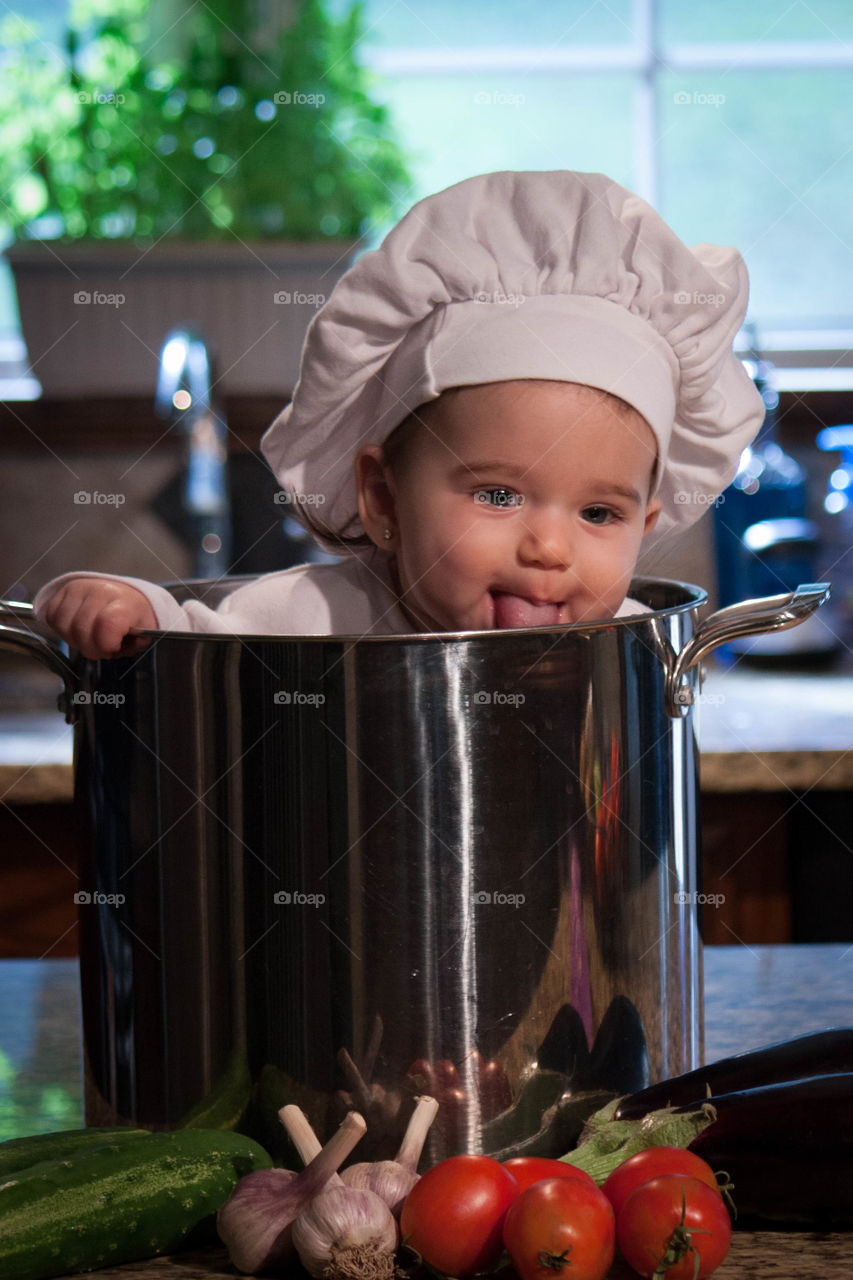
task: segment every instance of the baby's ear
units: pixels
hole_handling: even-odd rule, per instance
[[[661,498],[656,497],[651,499],[647,506],[643,534],[643,538],[652,532],[658,520],[662,506]]]
[[[357,493],[359,517],[365,530],[375,545],[386,551],[394,550],[397,529],[396,506],[392,489],[391,473],[386,462],[383,447],[378,444],[367,444],[359,450],[355,463],[355,481]]]

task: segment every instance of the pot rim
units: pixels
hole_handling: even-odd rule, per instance
[[[449,632],[422,632],[383,634],[338,633],[330,634],[302,634],[176,631],[156,629],[133,629],[131,635],[155,639],[160,643],[165,639],[181,642],[196,641],[267,641],[327,644],[331,642],[370,644],[444,642],[464,641],[497,637],[581,635],[592,634],[614,627],[624,628],[694,610],[708,601],[708,592],[698,585],[673,579],[638,576],[632,580],[629,591],[632,596],[651,587],[675,588],[686,594],[686,599],[659,609],[651,609],[645,613],[586,622],[505,629],[486,629]],[[230,581],[242,585],[261,576],[252,574],[214,579],[189,579],[158,584],[175,595],[177,591],[186,599],[199,598],[189,589]]]

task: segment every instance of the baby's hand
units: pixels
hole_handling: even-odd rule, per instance
[[[127,636],[132,628],[152,629],[157,627],[157,619],[151,604],[143,593],[126,584],[106,579],[79,577],[68,582],[51,598],[44,611],[44,620],[59,636],[89,659],[109,658],[132,653],[148,644],[148,639]]]

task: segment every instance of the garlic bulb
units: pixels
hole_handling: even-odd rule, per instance
[[[416,1105],[395,1160],[387,1160],[368,1163],[359,1163],[344,1169],[340,1175],[342,1181],[348,1186],[372,1191],[386,1203],[396,1218],[401,1214],[403,1204],[412,1187],[418,1180],[417,1167],[428,1132],[439,1106],[435,1098],[425,1095],[417,1099]]]
[[[394,1257],[398,1235],[397,1224],[387,1205],[374,1193],[341,1185],[330,1187],[314,1199],[293,1223],[293,1241],[303,1265],[310,1275],[328,1280],[391,1280],[394,1273]]]
[[[323,1149],[315,1139],[316,1152],[300,1173],[276,1168],[256,1171],[242,1178],[217,1213],[217,1230],[229,1253],[230,1259],[240,1272],[253,1273],[282,1263],[293,1257],[292,1224],[303,1209],[322,1192],[332,1177],[337,1181],[337,1169],[366,1131],[366,1123],[360,1115],[351,1111]]]
[[[295,1171],[273,1168],[253,1172],[241,1178],[217,1214],[217,1232],[228,1250],[230,1262],[240,1271],[250,1274],[292,1258],[295,1252],[291,1236],[293,1220],[306,1202],[295,1185],[300,1175]]]

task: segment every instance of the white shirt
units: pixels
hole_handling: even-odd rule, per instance
[[[390,557],[379,553],[366,559],[356,555],[336,563],[308,564],[261,576],[233,589],[215,609],[192,599],[180,605],[166,588],[137,578],[98,573],[67,573],[49,582],[35,595],[34,608],[38,618],[54,593],[69,580],[82,576],[123,582],[137,588],[151,603],[160,630],[234,634],[303,635],[392,635],[413,633],[412,625],[401,609],[389,573]],[[648,608],[627,597],[615,616],[622,617],[647,613]]]

